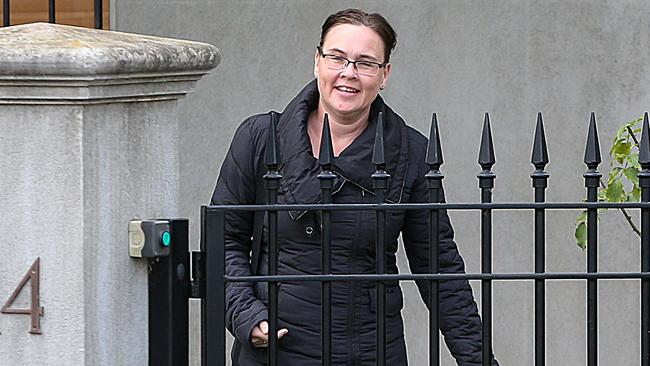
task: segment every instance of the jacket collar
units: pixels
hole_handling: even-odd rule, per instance
[[[321,170],[317,160],[313,155],[307,131],[307,123],[310,112],[317,107],[319,96],[316,80],[312,80],[285,108],[278,122],[277,132],[282,162],[280,166],[281,180],[281,189],[287,204],[305,204],[318,203],[320,199],[320,184],[317,176]],[[403,120],[384,103],[378,95],[371,105],[368,127],[334,160],[334,171],[339,177],[339,186],[344,179],[371,193],[374,192],[371,175],[376,170],[371,161],[378,113],[382,110],[384,117],[384,129],[385,155],[387,159],[386,170],[391,176],[386,197],[388,202],[401,202],[408,160],[408,144],[406,126]]]

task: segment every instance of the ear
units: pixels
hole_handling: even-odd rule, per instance
[[[318,50],[316,50],[314,58],[314,76],[317,80],[318,76],[318,63],[320,56]]]
[[[387,84],[391,71],[392,67],[393,66],[389,63],[385,65],[385,66],[383,69],[382,81],[380,85],[383,85],[384,89],[387,85]]]

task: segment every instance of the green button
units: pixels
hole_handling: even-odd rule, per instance
[[[163,246],[167,247],[168,246],[169,246],[171,241],[171,237],[169,231],[164,231],[161,239]]]

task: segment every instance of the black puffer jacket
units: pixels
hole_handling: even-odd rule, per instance
[[[406,125],[378,96],[371,108],[369,125],[363,133],[335,159],[336,184],[333,196],[334,203],[374,203],[371,175],[375,169],[371,161],[376,119],[379,111],[383,112],[385,124],[386,169],[391,177],[386,197],[389,202],[426,202],[427,194],[424,177],[427,170],[424,160],[427,141],[421,134]],[[317,203],[320,198],[318,175],[321,169],[312,153],[307,131],[307,121],[310,111],[317,107],[318,95],[316,83],[312,80],[285,109],[278,122],[278,138],[282,158],[279,203]],[[372,283],[335,283],[332,287],[332,331],[333,363],[337,365],[375,365],[375,314],[376,292]],[[320,366],[321,290],[318,282],[285,282],[279,286],[279,327],[288,329],[290,333],[280,340],[280,364],[284,366]],[[266,114],[250,117],[238,128],[222,167],[212,199],[213,204],[255,204],[257,187],[263,184],[263,159],[270,117]],[[440,305],[441,327],[448,347],[461,366],[481,365],[481,323],[468,281],[446,281],[441,283]],[[373,211],[333,211],[332,269],[334,274],[373,273],[375,269],[375,215]],[[279,274],[320,274],[321,251],[319,218],[315,212],[280,212],[278,220]],[[267,292],[265,284],[229,283],[226,292],[228,329],[243,345],[238,361],[241,366],[264,365],[266,358],[266,349],[250,347],[250,334],[254,326],[267,318]],[[395,254],[398,247],[398,236],[402,233],[411,271],[416,274],[428,272],[427,213],[418,211],[387,211],[386,238],[388,273],[398,273]],[[253,214],[232,212],[227,215],[226,240],[226,273],[231,276],[251,274],[250,259]],[[387,365],[407,365],[401,313],[403,299],[400,286],[396,283],[386,287]],[[441,219],[440,267],[442,272],[464,272],[464,264],[453,241],[453,232],[446,214]],[[263,235],[259,273],[267,273],[267,257],[266,235]],[[427,283],[417,283],[423,299],[428,299]]]

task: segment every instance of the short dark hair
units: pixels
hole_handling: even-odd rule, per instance
[[[335,26],[343,24],[362,25],[370,28],[378,34],[382,40],[384,45],[384,63],[388,63],[390,57],[391,51],[395,48],[397,40],[397,36],[395,31],[384,17],[377,13],[373,13],[369,14],[359,9],[345,9],[331,15],[326,19],[322,26],[319,47],[322,48],[324,40],[329,30]]]

